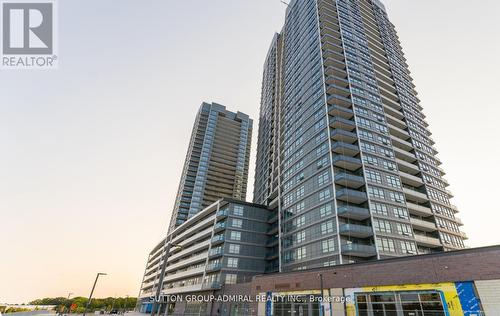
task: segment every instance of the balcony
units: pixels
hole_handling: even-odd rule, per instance
[[[215,263],[210,263],[206,266],[206,270],[207,272],[209,271],[213,271],[220,270],[222,267],[222,263],[220,262],[213,262]]]
[[[330,127],[341,129],[351,132],[351,131],[355,130],[356,127],[354,121],[338,117],[332,117],[334,118],[330,118]]]
[[[222,256],[223,254],[223,249],[221,248],[214,248],[210,250],[208,254],[209,257],[213,257]]]
[[[359,152],[359,147],[356,145],[354,145],[342,142],[338,141],[340,142],[333,142],[332,147],[332,151],[336,153],[342,155],[355,156],[360,153]]]
[[[350,90],[345,88],[344,87],[333,84],[329,84],[331,85],[327,85],[326,90],[327,94],[332,95],[332,94],[341,96],[347,98],[350,96]]]
[[[226,223],[224,222],[220,222],[214,225],[214,231],[218,231],[222,230],[226,228]]]
[[[350,119],[354,117],[354,114],[352,110],[347,108],[335,105],[330,105],[328,109],[329,110],[329,114],[336,117],[341,117],[345,119]]]
[[[278,251],[268,251],[265,256],[266,261],[267,260],[271,260],[274,259],[278,257]]]
[[[442,246],[440,241],[438,238],[421,235],[415,234],[415,239],[418,245],[419,245],[431,248],[441,247]]]
[[[365,238],[373,236],[373,232],[371,227],[362,225],[352,224],[341,224],[339,228],[339,233],[342,235],[352,237],[361,238]]]
[[[330,134],[331,138],[337,141],[340,141],[352,144],[353,143],[358,139],[356,133],[351,132],[340,129],[334,129]]]
[[[427,195],[423,193],[417,191],[406,187],[404,187],[403,190],[406,196],[406,199],[411,201],[415,201],[418,203],[423,203],[428,201]]]
[[[396,156],[396,158],[410,163],[417,161],[417,159],[415,155],[414,154],[407,151],[401,149],[397,147],[393,147],[394,152]]]
[[[344,107],[349,108],[352,106],[352,100],[348,98],[343,97],[338,95],[332,95],[327,98],[327,103],[330,104],[334,104],[339,105]]]
[[[220,289],[222,285],[221,284],[221,283],[217,281],[213,281],[213,282],[204,283],[202,286],[203,291],[204,290],[213,289]]]
[[[266,245],[268,247],[272,247],[276,245],[278,243],[279,239],[277,236],[272,236],[274,237],[271,237],[267,240]]]
[[[343,206],[339,207],[337,212],[340,217],[357,220],[364,220],[370,218],[370,213],[368,209],[349,205],[350,206]]]
[[[401,179],[403,184],[407,184],[411,186],[418,187],[424,184],[421,178],[407,173],[405,172],[401,172],[400,175]]]
[[[218,219],[227,217],[228,213],[228,211],[226,210],[221,210],[217,211],[216,215]]]
[[[212,238],[212,244],[218,244],[224,242],[225,238],[224,235],[217,235]]]
[[[410,218],[410,221],[413,227],[419,230],[428,232],[432,232],[437,230],[436,225],[434,222],[431,222],[415,218]]]
[[[329,66],[325,68],[325,75],[329,76],[338,77],[343,77],[347,76],[346,70],[344,68],[340,67],[333,66]]]
[[[343,255],[353,256],[360,257],[368,258],[369,257],[376,256],[376,249],[374,246],[370,245],[366,245],[354,243],[350,243],[352,244],[343,244],[341,247],[341,251]]]
[[[366,202],[367,200],[367,194],[364,192],[359,191],[350,189],[341,189],[336,191],[336,198],[339,200],[344,201],[350,203],[360,204]]]
[[[396,161],[398,165],[399,170],[407,173],[413,175],[420,173],[420,170],[418,166],[414,164],[410,163],[400,159],[396,159]]]
[[[406,141],[407,140],[411,137],[410,136],[407,131],[404,130],[394,126],[395,125],[388,124],[388,125],[390,132],[391,135],[394,135],[401,139]]]
[[[364,185],[365,183],[364,178],[360,176],[344,173],[340,173],[335,176],[335,183],[346,187],[357,189]]]
[[[427,207],[419,205],[413,203],[407,202],[407,204],[406,205],[409,210],[411,214],[415,214],[424,217],[433,215],[433,213],[431,209]]]
[[[345,63],[344,56],[341,54],[337,54],[330,57],[326,57],[323,62],[325,66],[331,66],[336,67],[341,69],[345,68]]]
[[[272,235],[276,233],[277,233],[278,229],[278,222],[274,222],[276,223],[271,224],[269,228],[268,229],[267,234]]]
[[[333,165],[337,167],[351,171],[354,171],[362,167],[362,164],[360,159],[342,155],[336,155],[333,159]]]
[[[410,143],[392,135],[391,134],[391,138],[393,146],[394,146],[406,151],[410,151],[413,150],[413,145]]]

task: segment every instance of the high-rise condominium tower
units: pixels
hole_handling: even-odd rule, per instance
[[[170,224],[170,231],[198,213],[198,212],[221,198],[226,197],[245,200],[246,194],[252,127],[252,121],[247,115],[240,112],[234,113],[227,110],[223,105],[203,103],[200,108],[196,117],[182,174]]]
[[[465,236],[459,229],[461,222],[456,216],[457,210],[450,202],[451,197],[428,127],[397,36],[383,5],[376,0],[292,0],[288,6],[283,31],[274,37],[264,67],[254,199],[255,203],[266,204],[278,212],[274,219],[280,243],[272,249],[280,254],[274,265],[283,271],[304,269],[397,256],[419,254],[463,248]]]

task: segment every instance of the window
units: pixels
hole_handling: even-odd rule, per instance
[[[376,231],[386,233],[392,233],[392,231],[391,226],[389,221],[378,219],[374,219],[374,227]]]
[[[320,207],[320,217],[323,217],[328,216],[332,214],[332,208],[331,204],[327,204]]]
[[[295,219],[294,220],[296,227],[298,228],[302,227],[305,223],[305,216],[301,216]]]
[[[319,193],[319,200],[320,202],[325,200],[329,198],[330,198],[330,189],[327,189]]]
[[[232,219],[232,227],[238,228],[242,228],[242,223],[243,223],[241,219]]]
[[[402,193],[398,192],[390,192],[389,195],[390,200],[396,202],[400,203],[404,203],[404,197]]]
[[[329,252],[333,252],[334,250],[334,241],[333,239],[330,239],[322,241],[322,252],[324,253]]]
[[[408,211],[405,209],[400,207],[396,207],[392,210],[394,211],[394,215],[397,217],[405,219],[408,219]]]
[[[234,215],[239,216],[243,216],[243,206],[239,205],[234,205],[233,212]]]
[[[240,241],[241,239],[241,232],[231,231],[230,235],[230,239],[233,240]]]
[[[417,252],[415,244],[413,242],[405,241],[401,241],[401,245],[402,251],[403,253],[412,254],[416,254]]]
[[[326,153],[327,148],[326,144],[324,144],[322,145],[316,149],[316,155],[319,156],[324,155],[322,154]]]
[[[321,223],[321,234],[325,235],[323,234],[333,233],[333,222],[331,220],[323,223]]]
[[[296,199],[299,199],[303,197],[304,196],[304,192],[305,192],[304,186],[302,186],[298,188],[296,192]]]
[[[321,186],[325,184],[329,179],[329,171],[326,171],[324,172],[318,176],[318,185]]]
[[[386,205],[378,203],[372,203],[371,206],[371,211],[376,214],[386,216],[388,216],[388,210]]]
[[[296,205],[296,214],[297,214],[303,211],[305,206],[305,205],[304,201],[301,202]]]
[[[392,187],[397,188],[401,188],[401,183],[398,177],[391,175],[386,175],[387,184]]]
[[[378,247],[380,251],[389,252],[395,252],[395,249],[394,242],[392,239],[384,238],[377,238],[377,247]]]
[[[320,159],[317,163],[317,168],[319,169],[328,164],[328,156],[323,157],[321,160]]]
[[[230,268],[237,268],[238,266],[238,258],[228,258],[227,263],[227,267]]]
[[[368,187],[368,192],[371,198],[384,199],[385,197],[385,195],[384,190],[376,187]]]
[[[296,254],[297,260],[300,260],[305,258],[306,256],[306,247],[301,247],[296,250]]]
[[[408,236],[412,236],[412,230],[410,226],[409,225],[397,223],[396,226],[396,227],[398,234]]]
[[[305,231],[301,231],[296,234],[296,239],[297,243],[301,243],[305,241]]]
[[[240,252],[240,245],[236,244],[229,244],[229,253],[235,254],[239,254]]]
[[[225,284],[236,284],[237,282],[237,274],[226,274],[225,280]]]
[[[368,169],[365,170],[367,180],[373,182],[373,183],[382,184],[382,178],[380,173],[376,171]]]

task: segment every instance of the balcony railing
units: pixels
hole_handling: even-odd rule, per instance
[[[219,262],[217,263],[212,263],[207,265],[206,267],[206,271],[210,271],[219,270],[222,268],[222,264]]]
[[[345,244],[341,246],[341,248],[342,254],[347,255],[361,257],[371,257],[376,255],[376,249],[374,246],[370,245],[366,245],[354,243],[349,243],[351,244]]]
[[[214,225],[214,230],[217,231],[223,229],[227,228],[226,227],[226,223],[224,222],[220,222]]]
[[[225,238],[224,235],[217,235],[212,238],[212,242],[213,244],[217,243],[224,242]]]
[[[219,256],[223,254],[223,249],[221,248],[214,248],[210,250],[208,254],[209,256],[210,257]]]
[[[355,203],[358,204],[362,203],[367,201],[367,194],[364,192],[359,191],[345,188],[347,189],[341,189],[336,191],[336,195],[337,199],[342,201]]]
[[[357,189],[364,185],[365,183],[364,178],[360,176],[346,173],[340,173],[335,176],[335,183],[339,184],[343,186]]]
[[[350,206],[340,206],[338,209],[338,215],[342,217],[357,220],[364,220],[370,217],[370,214],[368,209],[349,205]]]
[[[353,224],[341,224],[339,228],[339,233],[343,235],[347,235],[351,237],[362,238],[366,238],[372,236],[373,234],[372,228],[368,226]]]
[[[338,167],[352,171],[359,169],[362,165],[361,161],[360,159],[342,155],[338,155],[333,158],[333,164]]]

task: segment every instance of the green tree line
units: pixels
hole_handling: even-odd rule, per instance
[[[106,298],[93,298],[88,308],[88,312],[98,311],[102,310],[105,311],[109,311],[113,309],[118,310],[131,310],[135,308],[137,300],[138,299],[130,297],[126,298],[120,297],[115,298],[111,297]],[[88,298],[82,297],[76,297],[68,299],[63,297],[57,297],[53,298],[48,298],[38,299],[30,302],[31,305],[56,305],[56,311],[68,313],[72,305],[76,307],[70,313],[82,313],[88,301]]]

